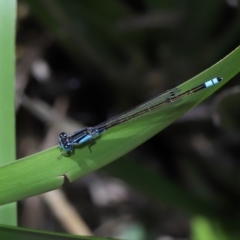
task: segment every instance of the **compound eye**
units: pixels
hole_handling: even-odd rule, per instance
[[[67,143],[64,145],[64,149],[68,151],[71,150],[71,144]]]
[[[59,134],[59,137],[62,138],[67,138],[67,134],[64,132],[63,132]]]

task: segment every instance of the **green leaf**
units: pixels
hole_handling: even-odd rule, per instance
[[[96,140],[96,144],[92,148],[92,154],[89,150],[88,145],[83,146],[76,148],[75,153],[69,157],[63,156],[59,159],[60,151],[56,146],[47,150],[1,167],[0,172],[1,189],[0,190],[0,204],[11,202],[48,191],[61,187],[64,181],[73,181],[108,164],[122,156],[156,134],[181,116],[187,111],[196,105],[214,92],[240,71],[240,48],[238,48],[222,60],[210,68],[183,84],[179,86],[182,92],[186,91],[216,76],[221,76],[224,80],[218,85],[191,95],[185,98],[181,101],[167,109],[160,111],[156,111],[143,117],[132,120],[108,130],[101,137]],[[153,100],[158,101],[159,99]]]
[[[77,236],[66,234],[55,233],[43,231],[30,230],[28,229],[13,227],[5,226],[1,225],[3,226],[0,226],[0,233],[1,239],[8,240],[16,239],[33,240],[31,239],[38,240],[64,240],[78,239],[87,240],[109,240],[109,238],[93,237],[87,237]]]
[[[16,9],[16,1],[14,0],[4,1],[6,0],[0,0],[0,112],[0,127],[1,131],[0,138],[1,153],[0,158],[0,165],[6,164],[15,160],[15,108],[14,97],[15,91],[14,87],[15,75],[15,46],[15,31]],[[0,223],[8,224],[12,225],[16,225],[16,203],[1,207],[0,208]]]
[[[197,240],[229,240],[234,238],[227,237],[229,236],[224,232],[222,227],[217,223],[216,222],[212,222],[206,218],[205,218],[201,216],[197,216],[193,218],[191,222],[192,228],[192,238],[190,239]]]

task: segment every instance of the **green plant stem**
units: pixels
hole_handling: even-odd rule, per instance
[[[14,87],[15,59],[14,55],[15,37],[16,6],[16,0],[0,0],[0,67],[0,126],[1,130],[0,139],[0,144],[1,148],[0,155],[0,165],[2,165],[15,160],[15,120],[14,97]],[[17,222],[16,217],[16,203],[13,203],[0,207],[0,223],[11,225],[16,225]]]

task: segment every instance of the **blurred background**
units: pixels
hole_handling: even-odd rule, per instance
[[[16,53],[17,58],[16,81],[16,103],[17,159],[24,157],[56,145],[58,134],[63,131],[70,133],[84,126],[93,126],[186,81],[218,61],[239,45],[240,35],[240,16],[239,0],[210,0],[181,1],[173,0],[50,0],[18,0],[18,8]],[[102,169],[70,184],[66,184],[61,190],[27,199],[19,202],[19,226],[61,232],[67,232],[82,235],[92,235],[135,240],[174,240],[197,239],[197,232],[211,231],[218,236],[231,236],[223,239],[239,239],[240,208],[239,149],[240,138],[239,111],[240,89],[238,85],[239,76],[236,77],[219,91],[166,129],[124,157]],[[147,187],[138,185],[138,179],[148,181],[148,175],[156,175],[156,185],[152,195]],[[155,193],[160,196],[160,200],[154,198]],[[166,190],[172,197],[166,197]]]

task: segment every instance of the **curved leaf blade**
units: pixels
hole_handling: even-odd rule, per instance
[[[75,153],[69,157],[58,158],[60,153],[59,149],[55,147],[12,163],[0,167],[0,178],[1,182],[0,197],[0,204],[4,204],[55,189],[61,187],[65,180],[73,181],[76,179],[96,170],[122,156],[148,139],[169,125],[181,116],[187,111],[196,105],[210,95],[227,82],[240,71],[240,48],[237,48],[222,60],[210,68],[181,85],[179,87],[183,92],[217,76],[221,76],[224,80],[218,85],[191,95],[185,98],[180,102],[162,111],[158,111],[140,118],[125,123],[108,130],[102,136],[96,140],[97,142],[92,148],[91,154],[87,145],[76,148]]]

